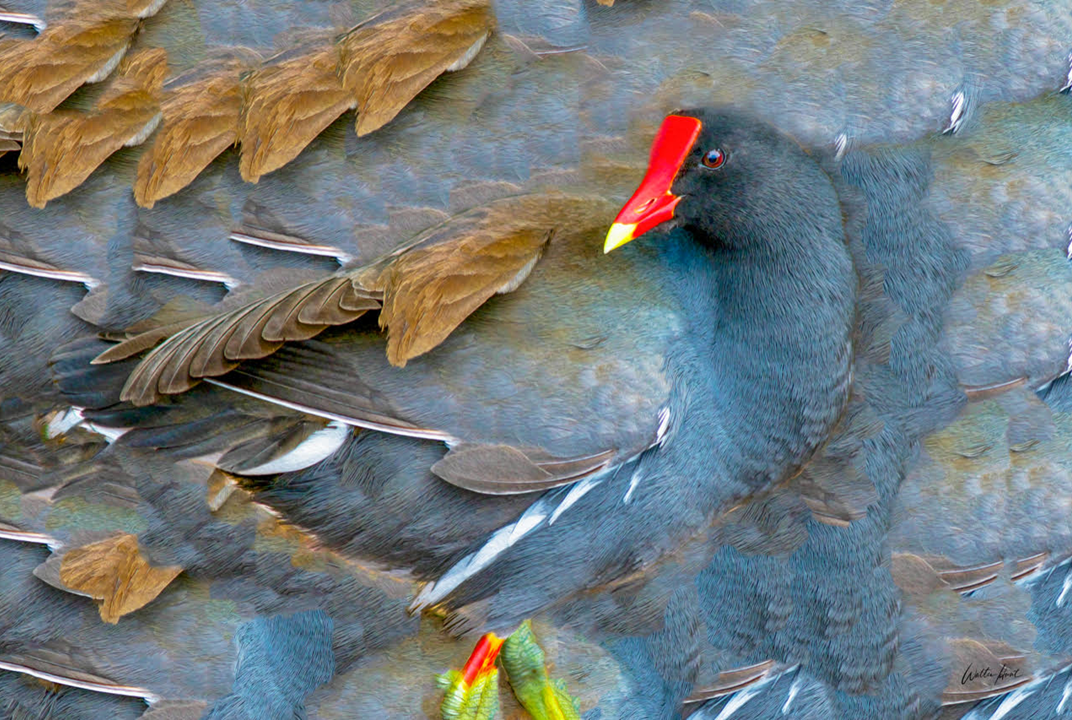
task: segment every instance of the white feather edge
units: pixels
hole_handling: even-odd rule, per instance
[[[131,45],[129,39],[123,46],[123,47],[104,63],[98,70],[85,80],[85,84],[91,84],[103,81],[113,72]]]
[[[256,246],[279,251],[322,257],[331,257],[336,259],[339,263],[344,264],[353,259],[351,255],[337,247],[319,244],[302,244],[252,235],[233,230],[229,235],[229,239],[235,242]]]
[[[537,529],[547,520],[548,526],[552,525],[562,514],[589,492],[603,482],[609,473],[618,471],[623,463],[602,470],[575,483],[551,490],[534,503],[515,521],[495,531],[478,551],[465,557],[450,568],[437,580],[425,586],[410,605],[410,611],[415,612],[437,604],[469,578],[485,568],[496,558],[524,537]],[[669,407],[659,411],[659,428],[654,442],[642,452],[623,462],[628,462],[653,447],[661,446],[665,440],[671,417]],[[632,474],[630,486],[623,501],[628,503],[643,474],[638,470]]]
[[[140,19],[145,19],[154,16],[163,6],[168,0],[154,0],[150,4],[145,7],[142,11],[137,14]]]
[[[0,22],[5,22],[13,24],[28,25],[32,25],[37,33],[41,33],[47,26],[46,21],[42,18],[28,13],[0,10]]]
[[[1065,711],[1065,707],[1072,694],[1072,676],[1070,676],[1063,689],[1061,700],[1056,709],[1057,714],[1063,714]]]
[[[959,130],[965,118],[964,113],[967,103],[967,97],[963,91],[957,91],[951,98],[950,102],[951,106],[951,112],[947,126],[943,133],[953,134]]]
[[[558,488],[547,493],[527,508],[517,520],[495,531],[478,551],[465,557],[453,566],[437,580],[425,586],[410,605],[410,611],[415,612],[437,604],[466,580],[487,566],[500,554],[536,529],[551,515],[559,497],[565,494],[565,488]]]
[[[321,462],[336,452],[343,444],[351,431],[350,426],[334,420],[323,429],[317,430],[287,453],[259,466],[241,471],[239,475],[265,475],[298,471]]]
[[[1024,685],[1001,697],[1001,701],[988,720],[1002,720],[1015,708],[1034,693],[1046,682],[1048,678],[1038,678],[1029,683]],[[980,709],[977,705],[969,714],[964,716],[963,720],[981,720]]]
[[[51,439],[58,437],[64,434],[74,427],[80,424],[83,420],[82,408],[76,406],[72,406],[63,411],[57,412],[46,424],[44,430],[44,434],[46,438]]]
[[[553,525],[558,518],[567,510],[595,487],[602,483],[607,471],[605,470],[597,474],[583,479],[569,486],[569,491],[565,498],[558,505],[548,520],[548,526]]]
[[[153,132],[162,120],[162,113],[158,112],[155,116],[133,135],[124,143],[124,147],[133,147],[142,144]]]
[[[730,694],[718,715],[713,717],[713,720],[727,720],[751,700],[762,692],[764,688],[789,673],[796,671],[799,666],[794,665],[779,673],[771,673],[757,682],[737,692]],[[702,710],[701,710],[692,716],[698,720],[712,717]]]
[[[161,700],[159,696],[147,689],[134,686],[112,685],[70,678],[15,663],[0,660],[0,669],[24,674],[65,686],[74,687],[90,691],[114,695],[141,698],[151,705]]]
[[[49,546],[53,550],[59,547],[59,543],[55,538],[39,533],[27,531],[12,530],[8,530],[0,528],[0,539],[32,544],[41,544]]]
[[[56,413],[47,423],[44,430],[46,437],[51,439],[61,436],[76,427],[101,435],[110,443],[114,442],[131,429],[129,428],[102,426],[84,419],[83,414],[84,409],[76,406],[72,406],[66,410]]]
[[[268,462],[244,471],[238,474],[251,476],[275,474],[298,471],[319,463],[336,452],[345,441],[350,431],[350,426],[339,421],[332,421],[325,427],[316,431],[288,452]],[[75,427],[102,435],[111,444],[131,429],[102,426],[83,419],[82,408],[72,406],[65,411],[58,412],[46,425],[45,433],[48,438],[54,438],[64,434]],[[217,453],[193,459],[215,465],[222,454]]]
[[[468,66],[481,50],[491,32],[487,32],[475,42],[456,60],[445,69],[446,72],[454,72],[463,69]]]
[[[141,262],[132,264],[133,271],[165,275],[187,279],[209,282],[220,283],[230,290],[239,286],[240,282],[234,278],[224,273],[216,271],[175,268],[153,263]]]
[[[87,289],[91,290],[101,285],[100,281],[87,274],[76,271],[54,270],[39,268],[0,261],[0,270],[6,270],[13,273],[69,282],[82,283]]]
[[[205,378],[205,382],[251,397],[276,405],[351,426],[383,432],[396,435],[446,442],[461,442],[447,433],[436,430],[421,428],[406,428],[353,418],[323,411],[319,409],[283,400],[242,388],[236,387],[216,379]]]

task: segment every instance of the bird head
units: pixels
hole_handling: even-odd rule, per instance
[[[742,246],[780,234],[768,232],[775,226],[794,227],[809,223],[809,214],[818,213],[814,221],[822,226],[840,214],[832,184],[818,163],[794,140],[752,116],[739,112],[700,109],[675,112],[664,120],[653,141],[647,172],[636,191],[619,213],[607,235],[603,251],[608,253],[655,228],[685,227],[708,244]]]

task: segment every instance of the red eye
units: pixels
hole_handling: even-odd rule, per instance
[[[719,149],[711,149],[702,157],[702,163],[705,167],[714,169],[722,166],[726,159],[725,153]]]

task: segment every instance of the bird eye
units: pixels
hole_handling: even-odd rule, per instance
[[[711,150],[704,154],[701,162],[706,168],[716,169],[720,167],[725,163],[726,155],[722,150],[716,148]]]

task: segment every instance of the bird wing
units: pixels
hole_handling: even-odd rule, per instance
[[[594,475],[649,448],[667,428],[666,406],[669,384],[662,374],[666,348],[682,322],[640,254],[613,261],[602,258],[597,240],[606,201],[554,193],[511,197],[468,211],[416,237],[413,241],[371,265],[303,285],[197,321],[172,324],[170,336],[158,329],[136,334],[96,357],[96,365],[126,360],[159,342],[128,375],[120,399],[140,407],[188,390],[204,379],[292,410],[352,426],[447,442],[451,450],[432,470],[455,485],[482,493],[505,494],[543,490]],[[354,323],[369,311],[378,311],[378,324],[387,331],[386,353],[382,335],[371,323]],[[525,281],[534,272],[539,282]]]

